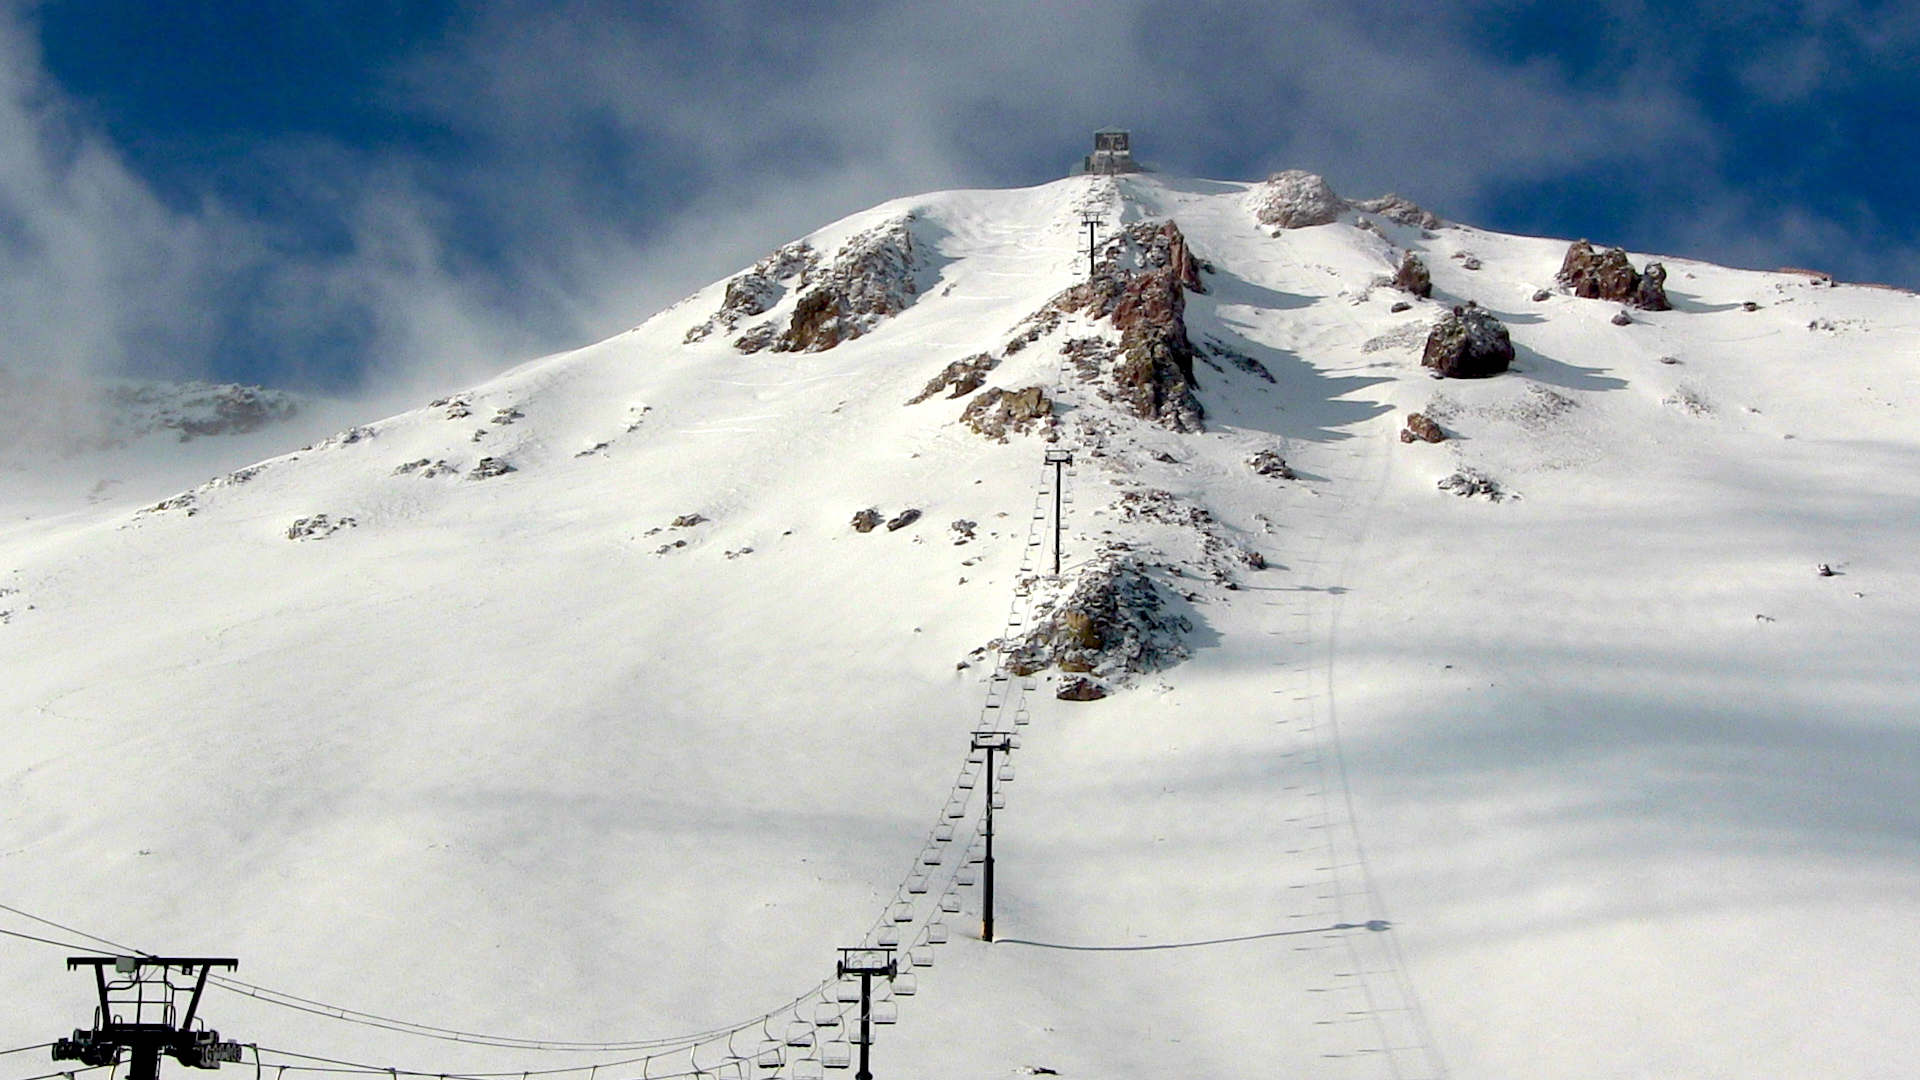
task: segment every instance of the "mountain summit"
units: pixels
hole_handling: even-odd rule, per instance
[[[1914,733],[1915,297],[1451,225],[1401,197],[1349,202],[1309,173],[1250,184],[1133,173],[900,199],[825,227],[622,334],[131,510],[106,510],[0,538],[0,667],[7,691],[5,904],[144,950],[241,957],[256,992],[210,991],[203,1010],[229,1039],[436,1075],[575,1067],[591,1079],[806,1076],[842,1061],[855,1025],[832,971],[837,947],[893,947],[902,966],[872,1052],[876,1076],[1130,1075],[1617,1076],[1638,1072],[1889,1075],[1919,957]],[[21,1044],[70,1030],[90,1006],[50,952],[22,942],[5,973]],[[1019,736],[996,770],[997,942],[978,940],[986,760],[974,732]],[[1863,988],[1839,1011],[1812,988]]]

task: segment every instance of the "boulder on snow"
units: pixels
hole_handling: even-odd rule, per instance
[[[516,467],[502,459],[490,456],[481,458],[467,475],[467,480],[482,480],[496,477],[516,471]]]
[[[1436,378],[1483,378],[1506,372],[1516,356],[1508,330],[1490,313],[1470,301],[1466,306],[1455,308],[1429,333],[1421,364],[1433,370]]]
[[[925,401],[944,390],[951,388],[950,399],[956,399],[974,391],[984,384],[985,375],[999,365],[999,360],[988,353],[979,353],[951,363],[939,374],[929,381],[920,393],[908,401],[909,405],[918,404]]]
[[[1411,443],[1417,440],[1432,444],[1447,440],[1446,432],[1433,420],[1421,412],[1412,412],[1407,416],[1404,429],[1400,433],[1401,442]]]
[[[1249,457],[1246,462],[1247,466],[1258,475],[1276,477],[1286,480],[1295,480],[1296,475],[1279,452],[1269,448],[1258,451]]]
[[[885,520],[877,508],[867,508],[856,512],[852,517],[851,524],[854,530],[859,533],[870,533]]]
[[[1583,239],[1571,244],[1555,280],[1576,296],[1627,304],[1646,310],[1671,310],[1671,305],[1664,291],[1666,272],[1660,263],[1649,263],[1644,275],[1633,267],[1625,251],[1617,247],[1597,254],[1590,243]]]
[[[922,515],[922,511],[915,508],[907,508],[885,523],[888,531],[897,531],[919,520]]]
[[[1074,676],[1063,681],[1056,692],[1057,700],[1085,702],[1099,700],[1108,696],[1106,690],[1097,682],[1085,676]]]
[[[1357,201],[1351,204],[1353,209],[1378,215],[1400,225],[1430,230],[1443,227],[1443,220],[1416,204],[1396,194],[1389,194],[1379,198]]]
[[[1009,391],[997,387],[988,389],[972,400],[961,416],[961,421],[983,436],[1005,442],[1009,432],[1026,433],[1040,425],[1051,423],[1053,404],[1039,385],[1016,391]]]
[[[1302,170],[1286,170],[1275,174],[1249,192],[1249,201],[1259,222],[1284,230],[1335,223],[1349,207],[1321,176]]]
[[[1422,298],[1430,298],[1432,294],[1432,281],[1430,272],[1422,260],[1413,251],[1407,251],[1404,256],[1393,280],[1393,286],[1400,290]]]

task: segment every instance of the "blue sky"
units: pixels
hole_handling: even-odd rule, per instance
[[[1027,185],[1059,176],[1098,125],[1129,125],[1144,156],[1170,171],[1237,179],[1295,166],[1324,173],[1346,195],[1400,192],[1458,221],[1758,267],[1813,265],[1852,279],[1920,285],[1919,5],[1848,2],[1326,2],[1192,0],[602,3],[529,0],[0,0],[0,363],[35,370],[241,379],[339,393],[438,387],[615,332],[797,234],[888,197],[941,187]]]

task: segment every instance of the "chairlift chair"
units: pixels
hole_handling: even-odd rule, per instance
[[[884,948],[892,948],[899,946],[900,936],[896,926],[890,925],[878,931],[875,941],[877,946]]]
[[[937,825],[934,834],[934,840],[941,843],[950,842],[954,838],[955,828],[952,824],[943,822]]]
[[[948,892],[941,898],[940,907],[943,912],[950,913],[958,913],[961,909],[961,901],[959,895],[955,892]]]
[[[785,1045],[781,1040],[769,1038],[762,1042],[760,1052],[756,1055],[755,1062],[759,1069],[769,1072],[780,1069],[785,1064]]]
[[[912,966],[917,967],[931,967],[934,962],[934,953],[928,949],[914,949],[907,952]]]
[[[921,860],[923,865],[932,866],[939,866],[943,860],[943,853],[939,847],[929,847],[923,852]]]
[[[820,1059],[823,1066],[829,1069],[846,1069],[851,1067],[852,1056],[850,1044],[843,1038],[838,1038],[822,1044]]]
[[[917,976],[909,972],[902,972],[894,976],[890,981],[892,992],[895,996],[914,996],[917,992]]]
[[[1004,792],[995,792],[992,797],[992,808],[996,810],[1004,809],[1006,804]]]
[[[791,1068],[792,1080],[824,1080],[824,1074],[821,1061],[813,1057],[805,1057],[794,1061]]]
[[[917,873],[910,875],[905,890],[910,894],[923,894],[928,891],[928,876],[924,873]]]
[[[950,939],[949,927],[942,921],[931,922],[927,927],[926,942],[932,945],[941,945],[947,943]]]
[[[875,1024],[895,1024],[898,1020],[898,1006],[893,1001],[880,1000],[872,1003],[869,1015],[871,1022]]]
[[[902,901],[893,905],[890,913],[890,917],[893,923],[898,924],[911,923],[914,917],[914,904]]]
[[[1015,767],[1010,763],[1004,763],[999,767],[998,774],[998,780],[1001,782],[1012,782],[1015,778]]]
[[[713,1072],[715,1080],[748,1080],[746,1067],[744,1062],[738,1059],[733,1059],[721,1063]]]
[[[815,1005],[814,1014],[814,1026],[818,1028],[837,1027],[841,1022],[842,1007],[838,1004],[826,1002],[820,1002]]]
[[[813,1025],[803,1020],[795,1019],[788,1024],[785,1041],[787,1046],[801,1048],[812,1047],[815,1043],[815,1030]]]
[[[971,769],[961,775],[957,782],[957,787],[962,790],[970,790],[976,785],[976,775]]]
[[[956,875],[955,884],[962,887],[970,887],[976,885],[978,878],[977,872],[970,866],[960,868]]]

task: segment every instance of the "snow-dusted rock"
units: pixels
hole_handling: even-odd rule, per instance
[[[1248,205],[1260,223],[1280,229],[1292,229],[1331,224],[1349,209],[1349,204],[1338,196],[1323,177],[1303,170],[1286,170],[1275,174],[1248,193]]]
[[[1453,309],[1429,334],[1421,364],[1431,369],[1437,378],[1483,378],[1505,372],[1515,358],[1515,351],[1507,328],[1489,312],[1470,302],[1466,306]]]

